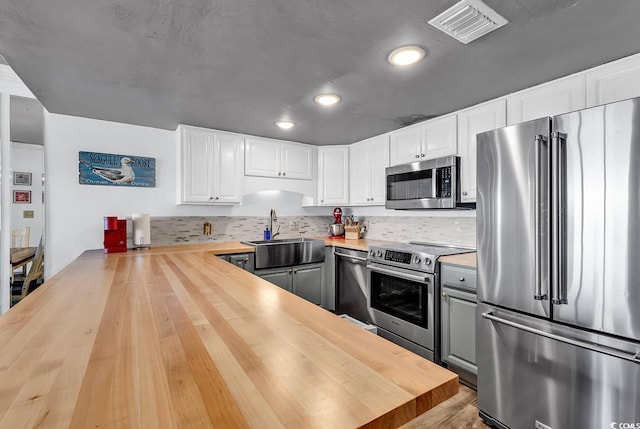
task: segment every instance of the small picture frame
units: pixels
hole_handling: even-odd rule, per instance
[[[17,191],[13,191],[13,203],[30,204],[31,202],[31,191],[19,190],[15,190]]]
[[[13,183],[14,185],[23,186],[31,186],[32,184],[32,173],[28,172],[13,172]]]

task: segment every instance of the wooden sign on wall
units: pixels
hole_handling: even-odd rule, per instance
[[[155,187],[155,158],[133,156],[127,155],[87,152],[79,151],[79,183],[89,185],[127,186],[130,187]]]

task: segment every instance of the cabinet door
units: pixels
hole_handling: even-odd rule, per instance
[[[321,264],[317,266],[313,266],[301,268],[297,267],[293,267],[293,293],[303,298],[308,301],[318,305],[322,305],[322,296],[323,268]]]
[[[266,280],[287,291],[292,292],[292,271],[289,267],[285,269],[271,271],[264,273],[254,272],[254,274]]]
[[[634,55],[634,56],[601,66],[586,74],[587,107],[591,107],[595,106],[640,96],[640,55]]]
[[[506,126],[506,100],[500,100],[466,110],[458,114],[458,152],[461,158],[461,198],[463,202],[476,202],[476,169],[477,151],[476,134]]]
[[[584,108],[586,106],[585,99],[585,78],[582,74],[562,79],[527,90],[522,91],[507,97],[507,124],[511,125],[547,116],[552,116]]]
[[[281,153],[280,155],[281,146],[280,142],[272,140],[253,137],[245,137],[245,166],[244,171],[245,175],[253,176],[272,177],[279,177],[278,173],[282,174],[280,167],[280,163]]]
[[[394,131],[390,135],[390,165],[396,165],[418,161],[419,161],[422,150],[424,134],[420,124],[416,124],[411,126]]]
[[[254,266],[253,260],[254,256],[253,254],[232,254],[227,256],[227,261],[241,268],[246,271],[253,272]]]
[[[371,172],[370,163],[371,153],[369,140],[367,140],[350,145],[349,150],[349,178],[350,190],[349,194],[350,200],[350,204],[355,205],[366,205],[371,203],[371,194],[370,190],[371,186],[370,180]]]
[[[282,177],[286,178],[295,179],[312,180],[313,174],[313,168],[312,164],[313,158],[313,149],[311,146],[298,144],[289,144],[283,143],[281,147],[281,169]]]
[[[441,301],[442,357],[443,361],[477,375],[476,356],[476,295],[445,287],[443,287]]]
[[[214,202],[219,203],[239,203],[241,200],[243,176],[243,151],[244,139],[241,135],[222,133],[216,132],[214,138],[214,169],[213,167],[214,185],[213,190]]]
[[[457,120],[456,115],[450,115],[445,117],[434,119],[423,123],[423,147],[420,156],[420,160],[432,159],[444,156],[455,155],[457,152]]]
[[[180,200],[184,203],[209,203],[212,201],[213,185],[213,155],[214,149],[213,142],[214,136],[213,132],[205,130],[193,128],[183,127],[180,134],[181,140],[181,196]]]
[[[386,175],[385,170],[389,165],[389,135],[383,135],[367,140],[371,142],[369,152],[370,153],[369,164],[370,171],[369,192],[370,204],[375,205],[384,205],[386,197]]]
[[[389,135],[381,135],[350,145],[350,162],[349,166],[350,196],[350,205],[384,205],[386,194],[386,179],[385,170],[389,165]]]
[[[349,197],[348,193],[349,185],[349,174],[348,170],[349,166],[349,148],[345,146],[318,147],[318,193],[319,205],[332,205],[349,204]]]

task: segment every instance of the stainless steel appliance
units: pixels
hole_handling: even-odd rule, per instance
[[[450,156],[395,166],[386,168],[386,208],[397,209],[421,209],[454,208],[469,206],[468,204],[462,204],[460,198],[459,177],[460,171],[459,166],[460,158],[455,156]]]
[[[338,315],[346,314],[362,322],[370,322],[372,321],[368,305],[368,280],[366,264],[367,260],[367,252],[342,248],[336,248],[334,252],[336,263],[336,287],[335,310]]]
[[[477,219],[478,273],[478,403],[481,416],[492,425],[503,428],[597,428],[620,427],[620,423],[640,423],[640,99],[634,99],[478,134]]]
[[[437,261],[439,256],[466,252],[470,250],[432,244],[415,242],[408,244],[397,244],[371,247],[367,259],[367,267],[369,274],[369,308],[373,323],[378,326],[378,334],[430,360],[435,361],[435,349],[439,342],[439,315],[435,298],[439,268]]]

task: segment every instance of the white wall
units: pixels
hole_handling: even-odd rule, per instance
[[[140,212],[156,216],[267,216],[271,207],[275,208],[279,216],[305,215],[312,213],[301,207],[301,194],[276,190],[245,195],[241,206],[212,206],[176,205],[177,155],[177,138],[175,132],[145,127],[49,113],[45,112],[46,230],[46,279],[54,274],[86,250],[103,248],[103,216],[117,216],[121,218]],[[156,188],[132,188],[128,187],[80,185],[78,181],[78,151],[84,151],[131,155],[156,158]],[[328,215],[332,209],[324,208],[321,212]]]
[[[43,146],[31,144],[14,143],[11,150],[11,162],[12,172],[28,172],[32,174],[32,182],[31,186],[18,185],[12,185],[12,191],[17,190],[24,190],[31,191],[31,203],[29,204],[10,202],[11,206],[11,229],[21,229],[25,227],[30,227],[30,241],[29,246],[37,246],[43,231],[44,221],[43,217],[42,190],[42,176],[44,164],[44,150]],[[24,218],[23,212],[27,210],[31,210],[35,213],[33,218]]]

